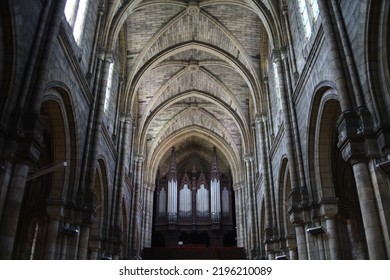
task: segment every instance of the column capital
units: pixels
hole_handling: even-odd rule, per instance
[[[145,189],[151,192],[154,192],[155,188],[155,184],[151,183],[145,183],[144,185]]]
[[[267,119],[267,117],[266,113],[258,113],[257,115],[256,113],[255,119],[255,123],[258,124],[264,123]]]
[[[288,58],[288,51],[287,47],[282,47],[280,50],[281,55],[281,59],[284,60]]]
[[[281,61],[282,60],[281,49],[273,49],[272,52],[271,56],[272,62],[276,63]]]
[[[104,47],[100,47],[97,51],[97,56],[100,60],[110,62],[108,63],[112,63],[113,61],[114,53],[112,49],[107,49]]]
[[[144,161],[144,155],[140,154],[136,154],[134,158],[135,161],[141,163],[145,162]]]
[[[235,183],[233,186],[233,190],[235,191],[238,191],[244,188],[244,183],[242,182],[237,182],[239,183]]]
[[[251,162],[252,162],[254,158],[253,155],[254,154],[248,153],[250,154],[245,154],[244,156],[244,160],[246,163]]]
[[[337,145],[341,152],[344,160],[353,164],[360,162],[365,161],[366,149],[364,141],[364,130],[359,122],[359,118],[358,114],[354,111],[346,111],[341,114],[339,119],[337,122],[337,128],[339,133]]]
[[[282,13],[284,16],[288,15],[288,4],[287,3],[283,3],[281,8],[282,12]]]
[[[129,122],[132,123],[133,119],[133,117],[131,113],[126,112],[122,112],[121,111],[120,116],[121,121],[125,122]]]
[[[325,219],[330,218],[332,218],[337,215],[338,211],[339,198],[335,197],[323,197],[319,203],[319,207],[321,216],[325,217]]]

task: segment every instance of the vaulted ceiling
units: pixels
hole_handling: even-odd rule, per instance
[[[260,111],[262,91],[262,77],[267,66],[267,61],[269,45],[267,32],[258,14],[247,1],[236,0],[230,1],[149,1],[134,1],[136,2],[126,14],[126,19],[121,22],[121,34],[124,34],[119,46],[126,59],[125,71],[127,100],[126,105],[133,114],[135,125],[137,129],[136,143],[138,147],[138,153],[144,155],[146,163],[155,177],[158,167],[163,174],[168,170],[171,152],[171,147],[175,147],[178,166],[188,166],[192,162],[205,165],[200,167],[208,171],[213,153],[213,146],[217,147],[220,168],[223,173],[233,172],[232,167],[242,165],[243,155],[253,150],[252,122],[255,114]],[[124,13],[125,8],[117,6],[117,14]]]

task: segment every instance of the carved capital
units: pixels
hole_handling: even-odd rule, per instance
[[[338,206],[339,200],[337,197],[323,197],[320,202],[319,205],[320,212],[321,216],[325,217],[326,219],[331,218],[332,218],[337,215],[339,208]]]
[[[364,161],[365,155],[364,139],[362,136],[362,129],[359,123],[359,118],[355,111],[349,111],[342,113],[337,123],[338,133],[339,131],[338,143],[338,147],[342,154],[343,159],[348,162],[355,163],[355,162]]]

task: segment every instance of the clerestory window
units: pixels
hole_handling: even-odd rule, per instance
[[[109,71],[107,80],[106,91],[104,107],[104,112],[108,112],[107,111],[109,107],[109,104],[111,96],[112,87],[113,81],[114,63],[115,62],[112,62],[109,67]]]
[[[311,35],[314,23],[318,20],[319,10],[317,0],[297,0],[301,23],[305,39],[308,39]]]
[[[73,30],[73,35],[78,45],[81,45],[82,38],[84,33],[86,17],[87,13],[89,0],[67,0],[64,13],[65,13],[66,18]]]

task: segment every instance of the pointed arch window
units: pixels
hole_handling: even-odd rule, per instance
[[[305,38],[308,39],[311,35],[313,26],[317,19],[318,19],[319,11],[317,0],[297,0],[298,7],[302,26],[303,28]]]
[[[65,13],[66,18],[73,30],[73,34],[76,41],[78,45],[80,45],[84,33],[86,17],[88,9],[89,0],[67,0],[64,13]]]
[[[113,79],[114,66],[115,64],[116,63],[112,62],[109,67],[109,71],[107,80],[106,91],[104,107],[104,112],[107,112],[108,109],[112,91]]]
[[[279,75],[277,70],[277,66],[275,62],[273,62],[272,65],[272,70],[274,78],[274,86],[275,94],[274,101],[276,114],[275,116],[276,124],[279,125],[282,123],[282,119],[283,115],[282,114],[282,102],[280,89],[281,83]]]

